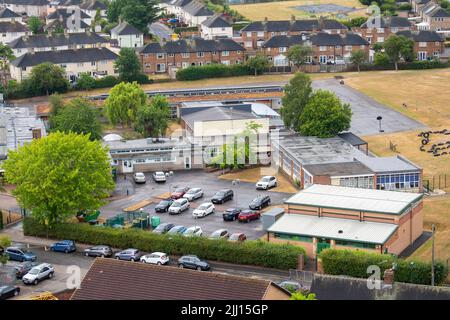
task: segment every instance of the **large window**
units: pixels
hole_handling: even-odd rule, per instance
[[[381,175],[377,176],[377,189],[384,190],[394,190],[409,189],[418,188],[420,183],[420,177],[419,173],[402,173],[404,174],[399,174]]]
[[[376,249],[376,244],[367,243],[357,242],[348,241],[340,240],[336,240],[335,243],[336,245],[352,247],[361,248]]]
[[[372,189],[373,187],[373,176],[364,176],[362,177],[350,177],[340,178],[340,182],[339,185],[345,187],[364,188],[368,189]]]
[[[274,233],[274,237],[276,238],[294,241],[309,242],[313,242],[313,238],[309,236],[294,235],[279,233]]]

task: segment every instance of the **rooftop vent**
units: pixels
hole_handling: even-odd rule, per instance
[[[343,230],[338,230],[338,234],[343,234]]]

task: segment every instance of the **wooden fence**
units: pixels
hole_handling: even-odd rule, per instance
[[[15,212],[10,210],[0,209],[1,218],[0,221],[0,229],[4,228],[2,227],[7,227],[8,225],[13,224],[23,219],[23,214],[19,212]]]

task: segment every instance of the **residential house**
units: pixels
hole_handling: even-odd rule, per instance
[[[117,41],[118,46],[122,48],[122,47],[131,48],[141,47],[144,45],[143,34],[141,31],[126,22],[123,22],[111,30],[111,39]]]
[[[233,36],[233,29],[231,24],[225,19],[219,15],[214,15],[201,23],[200,27],[201,31],[201,38],[209,40],[219,37],[232,38]]]
[[[183,21],[185,23],[189,26],[197,26],[201,24],[201,23],[214,15],[214,12],[209,9],[200,1],[195,0],[182,7]]]
[[[184,17],[184,13],[182,10],[182,8],[190,3],[195,0],[168,0],[160,2],[159,6],[168,14],[172,14],[181,21],[182,21]]]
[[[114,63],[118,56],[107,48],[88,48],[84,49],[78,49],[55,51],[43,51],[28,53],[22,55],[10,63],[10,73],[12,78],[19,82],[28,77],[33,67],[45,62],[49,62],[60,66],[65,70],[67,77],[71,81],[75,81],[81,73],[88,73],[94,76],[101,75],[117,75],[114,65]]]
[[[94,19],[98,10],[100,11],[100,15],[103,19],[107,17],[107,11],[108,7],[105,3],[98,0],[88,0],[80,5],[80,9],[86,13]]]
[[[44,30],[51,33],[58,33],[62,30],[66,31],[70,33],[77,33],[86,32],[90,29],[92,18],[84,12],[76,9],[71,8],[67,9],[63,8],[58,8],[57,10],[49,14],[46,18],[46,25],[44,26]]]
[[[39,34],[20,37],[15,40],[7,44],[13,51],[15,56],[18,57],[26,53],[42,51],[56,51],[74,49],[93,48],[110,47],[110,44],[108,40],[95,33],[86,32],[88,33],[72,33],[48,35]]]
[[[167,72],[171,69],[180,69],[192,66],[199,66],[214,63],[220,63],[230,65],[241,63],[244,61],[244,49],[242,46],[230,39],[225,39],[207,40],[199,38],[189,40],[181,40],[168,42],[162,45],[158,43],[151,43],[145,46],[139,53],[144,72],[148,74],[161,73]]]
[[[436,3],[432,0],[411,0],[412,11],[420,15],[421,13],[422,8],[426,5],[431,2],[432,3]]]
[[[399,31],[409,31],[414,30],[414,26],[408,19],[403,17],[392,16],[390,17],[373,17],[369,18],[367,22],[363,24],[358,28],[354,28],[353,31],[361,35],[365,39],[372,45],[376,43],[382,44],[390,35],[398,32]]]
[[[22,20],[22,16],[16,13],[5,7],[0,9],[0,22],[23,22]]]
[[[6,44],[16,39],[26,35],[29,33],[29,29],[28,29],[27,25],[24,24],[20,22],[0,22],[0,43]]]
[[[435,31],[429,31],[421,30],[419,31],[403,31],[398,33],[398,35],[402,35],[406,37],[414,40],[414,51],[416,54],[416,59],[420,61],[432,59],[439,59],[444,52],[444,38]]]
[[[44,17],[48,14],[48,8],[49,2],[46,0],[2,0],[1,6],[3,6],[20,15],[26,15],[29,17],[33,16]]]
[[[429,11],[423,12],[423,20],[421,26],[421,30],[443,31],[447,31],[448,34],[450,34],[450,13],[441,7],[438,6],[433,9]]]
[[[58,4],[58,8],[62,8],[66,9],[70,7],[78,7],[78,8],[83,4],[85,0],[60,0]]]

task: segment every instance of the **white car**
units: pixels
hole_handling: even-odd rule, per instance
[[[272,187],[276,187],[277,185],[277,181],[276,177],[272,176],[263,176],[256,184],[256,189],[262,189],[266,190]]]
[[[146,178],[144,174],[145,173],[140,172],[136,172],[135,174],[134,172],[133,178],[136,184],[137,183],[144,183],[146,182]]]
[[[191,237],[202,236],[203,234],[203,232],[200,226],[194,226],[187,228],[183,234],[183,236],[187,237]]]
[[[164,172],[160,171],[158,172],[154,172],[152,175],[154,181],[157,182],[165,182],[166,180],[166,176]]]
[[[166,253],[158,252],[153,252],[155,253],[148,254],[141,257],[140,260],[141,262],[146,263],[152,264],[163,265],[168,264],[169,260],[169,258]]]
[[[168,211],[169,214],[179,214],[184,211],[189,209],[190,205],[188,200],[186,198],[182,198],[174,201],[169,208]]]
[[[202,204],[197,208],[193,211],[193,217],[195,218],[204,217],[215,212],[215,207],[213,203],[208,202]]]
[[[41,281],[45,279],[50,279],[53,277],[54,271],[54,267],[50,264],[46,263],[42,263],[42,264],[32,268],[27,274],[23,276],[22,280],[24,284],[32,284],[36,285]]]
[[[183,198],[185,198],[189,200],[190,201],[194,201],[192,200],[198,199],[202,197],[203,197],[203,189],[199,188],[190,188],[183,196]]]

